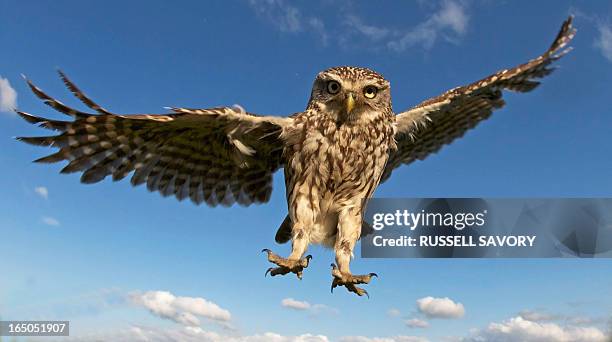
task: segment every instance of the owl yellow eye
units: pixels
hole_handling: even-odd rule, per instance
[[[371,99],[375,97],[377,93],[378,89],[374,86],[366,86],[364,89],[364,96],[367,98]]]
[[[331,94],[337,94],[340,90],[341,86],[340,85],[337,81],[332,81],[334,80],[327,82],[327,91]]]

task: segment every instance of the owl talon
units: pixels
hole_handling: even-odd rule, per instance
[[[269,274],[273,277],[277,275],[284,275],[290,272],[291,271],[287,268],[283,267],[275,267],[277,268],[272,267],[270,268],[268,268],[265,274],[265,278]]]
[[[268,261],[269,261],[275,264],[280,267],[273,268],[275,267],[270,268],[266,271],[265,276],[269,274],[272,276],[280,275],[284,275],[291,272],[295,274],[301,281],[303,274],[303,270],[308,267],[309,263],[313,256],[310,255],[298,260],[282,258],[268,249],[263,249],[262,252],[266,252],[268,257]]]
[[[350,285],[350,284],[346,286],[347,290],[350,292],[356,293],[359,297],[360,296],[366,295],[368,299],[370,298],[368,292],[365,290],[354,285]]]
[[[339,286],[344,286],[350,292],[352,292],[360,296],[366,295],[369,299],[369,295],[367,291],[361,288],[356,286],[356,284],[367,284],[371,281],[372,277],[378,277],[377,273],[371,273],[364,275],[353,275],[349,273],[343,273],[339,270],[335,264],[331,264],[333,278],[331,288],[332,294],[334,289]]]

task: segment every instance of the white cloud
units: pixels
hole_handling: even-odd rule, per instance
[[[321,19],[313,17],[308,20],[308,23],[312,30],[316,32],[319,36],[323,45],[327,45],[329,40],[329,36],[326,30],[326,27],[324,23]]]
[[[562,317],[563,316],[551,314],[546,312],[529,310],[524,310],[520,312],[519,311],[519,316],[527,320],[535,322],[550,321],[558,319]]]
[[[327,45],[329,40],[329,36],[327,32],[327,28],[322,19],[314,16],[305,16],[297,7],[290,5],[291,1],[279,0],[249,0],[250,7],[254,10],[258,17],[262,18],[272,25],[281,32],[290,33],[294,33],[306,31],[310,31],[318,35],[323,45]]]
[[[47,216],[42,218],[42,222],[50,226],[60,226],[60,222],[56,219],[52,217],[47,217]]]
[[[139,326],[133,326],[127,329],[111,332],[106,332],[70,337],[67,341],[91,342],[95,341],[136,342],[142,341],[153,342],[266,342],[327,342],[331,341],[327,336],[308,333],[290,336],[269,332],[251,335],[243,335],[227,334],[204,330],[200,327],[183,326],[185,327],[163,328]],[[538,323],[525,320],[519,316],[501,323],[492,323],[484,329],[474,331],[472,335],[466,338],[448,339],[465,342],[605,342],[606,338],[603,332],[597,328],[563,327],[550,323]],[[344,336],[336,340],[343,342],[429,342],[427,338],[418,336],[367,337],[363,336]]]
[[[39,196],[45,199],[48,199],[48,190],[46,187],[42,186],[38,187],[35,187],[34,190]]]
[[[596,318],[581,316],[571,316],[573,317],[568,317],[566,320],[567,323],[574,325],[584,325],[596,323],[599,323],[606,320],[602,318]]]
[[[286,298],[281,301],[281,306],[297,310],[307,310],[311,308],[311,304],[306,301],[299,301],[292,298]]]
[[[297,32],[302,30],[302,20],[300,11],[295,7],[287,3],[283,0],[249,0],[249,3],[255,11],[257,15],[266,19],[278,29],[282,32]]]
[[[585,327],[563,326],[553,323],[545,323],[529,321],[520,316],[517,316],[501,323],[490,323],[488,327],[478,331],[472,336],[464,340],[466,341],[483,342],[565,342],[606,342],[606,335],[599,329],[595,327]]]
[[[313,315],[317,315],[322,313],[326,313],[337,314],[338,310],[332,307],[322,304],[312,304],[306,301],[302,301],[296,300],[292,298],[286,298],[281,301],[281,306],[287,308],[300,311],[306,311]]]
[[[294,6],[295,2],[283,0],[249,0],[249,4],[258,17],[262,18],[272,25],[281,32],[289,33],[312,32],[318,35],[323,45],[328,45],[330,39],[341,46],[359,46],[362,41],[368,47],[378,48],[382,47],[397,51],[403,51],[410,47],[419,46],[425,49],[430,49],[440,37],[450,41],[455,41],[466,33],[469,20],[465,5],[457,0],[444,0],[434,6],[436,10],[424,20],[411,29],[379,26],[367,23],[360,17],[354,14],[350,6],[336,5],[341,9],[336,11],[338,18],[326,21],[321,17],[307,13]],[[364,39],[351,39],[354,35]]]
[[[279,23],[281,30],[287,31],[289,32],[293,32],[301,30],[301,26],[302,26],[300,18],[300,13],[295,7],[288,6],[283,10],[285,11],[284,16],[279,19],[281,19]]]
[[[366,24],[358,17],[354,15],[349,15],[346,20],[346,24],[349,28],[353,29],[359,33],[372,40],[377,41],[382,39],[388,36],[391,32],[389,29]]]
[[[429,327],[429,323],[427,321],[416,318],[412,318],[414,319],[409,319],[405,321],[406,325],[411,328],[425,328]]]
[[[146,308],[152,313],[162,318],[171,320],[184,325],[193,327],[201,325],[198,317],[202,317],[219,322],[228,322],[231,318],[230,312],[220,307],[216,304],[200,297],[184,297],[176,296],[169,292],[165,291],[150,291],[143,293],[135,292],[130,294],[129,298],[132,303]]]
[[[595,47],[600,50],[603,55],[608,61],[612,62],[612,25],[607,25],[602,22],[598,22],[597,27],[599,35],[595,42]]]
[[[440,29],[450,28],[453,31],[458,34],[464,34],[466,30],[469,18],[465,12],[465,8],[458,2],[448,0],[443,3],[440,11],[434,14],[430,20],[432,21],[434,26]]]
[[[609,21],[602,19],[599,15],[586,13],[579,9],[574,7],[570,7],[570,12],[577,17],[584,19],[595,26],[598,32],[598,34],[593,44],[595,48],[601,52],[604,57],[609,61],[612,62],[612,25]]]
[[[12,112],[17,106],[17,93],[11,85],[7,78],[3,78],[0,74],[0,112]]]
[[[464,306],[460,303],[456,303],[449,298],[436,298],[429,296],[417,300],[417,307],[419,311],[428,317],[433,318],[460,318],[464,316],[465,312]]]
[[[416,336],[405,336],[383,337],[375,337],[353,336],[348,336],[340,338],[339,342],[428,342],[427,338]]]
[[[589,325],[601,323],[605,322],[605,317],[592,317],[577,315],[568,315],[556,313],[550,313],[545,311],[529,310],[524,310],[520,312],[519,311],[518,316],[526,320],[534,322],[558,322],[573,326],[584,325]]]
[[[387,311],[387,315],[391,317],[399,317],[401,314],[400,310],[399,310],[395,308],[392,308]]]
[[[430,49],[441,34],[448,40],[452,40],[448,33],[454,34],[456,36],[461,36],[465,34],[469,20],[469,18],[463,5],[454,1],[448,0],[443,2],[441,8],[433,14],[425,21],[415,27],[414,29],[404,32],[399,39],[388,42],[388,47],[397,51],[402,51],[410,47],[419,45],[426,49]]]
[[[245,336],[232,336],[204,330],[199,327],[188,327],[165,329],[151,327],[137,326],[132,326],[130,328],[115,332],[101,333],[73,337],[66,340],[73,341],[86,342],[103,341],[126,342],[232,342],[329,342],[330,340],[325,336],[321,335],[305,334],[293,336],[285,336],[269,332],[260,334]]]

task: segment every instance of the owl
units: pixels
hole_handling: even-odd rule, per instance
[[[331,265],[332,289],[341,286],[360,296],[368,294],[360,284],[368,284],[376,274],[353,275],[349,267],[355,245],[367,228],[362,222],[364,209],[379,184],[387,179],[397,167],[423,159],[463,135],[504,105],[503,91],[528,92],[540,85],[537,80],[552,72],[551,64],[570,50],[565,47],[575,34],[571,17],[564,22],[551,47],[540,56],[514,68],[505,69],[471,84],[453,89],[396,114],[391,105],[390,82],[378,73],[367,68],[347,66],[335,67],[320,72],[315,78],[307,108],[303,111],[285,117],[261,116],[246,112],[242,107],[202,109],[168,108],[172,113],[160,115],[146,114],[131,115],[115,114],[96,104],[60,71],[60,77],[71,92],[97,114],[78,111],[51,97],[26,79],[33,93],[54,109],[73,118],[66,121],[46,119],[15,110],[26,121],[60,133],[42,137],[21,137],[17,139],[30,144],[57,147],[59,151],[35,161],[43,163],[69,161],[60,173],[82,172],[82,183],[96,183],[109,176],[116,182],[131,174],[131,185],[146,184],[148,190],[200,204],[229,206],[235,203],[245,206],[270,201],[273,173],[282,168],[284,172],[288,213],[277,232],[275,240],[279,243],[293,242],[291,252],[286,259],[265,248],[268,261],[276,265],[264,273],[276,276],[294,273],[300,280],[312,257],[306,254],[309,245],[318,244],[333,248],[336,262]]]

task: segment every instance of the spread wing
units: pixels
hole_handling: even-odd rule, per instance
[[[393,170],[403,164],[408,164],[418,159],[423,160],[430,154],[436,152],[442,147],[461,137],[470,129],[489,117],[495,109],[501,108],[504,104],[502,97],[502,91],[507,90],[519,92],[529,92],[541,84],[536,80],[550,74],[554,69],[549,65],[568,52],[570,48],[563,50],[574,36],[576,31],[572,26],[572,17],[569,17],[563,24],[554,42],[546,52],[538,57],[526,63],[510,69],[505,69],[472,84],[452,89],[437,97],[426,100],[415,107],[396,116],[397,124],[396,139],[398,147],[396,151],[391,152],[382,180],[386,180],[391,174]]]
[[[285,127],[291,123],[291,118],[259,116],[244,112],[241,108],[223,108],[199,109],[171,108],[172,113],[161,115],[122,115],[114,114],[98,105],[82,93],[61,71],[60,76],[73,94],[89,107],[96,111],[97,115],[77,111],[50,97],[28,80],[28,84],[34,93],[48,105],[60,112],[73,117],[70,121],[52,120],[31,115],[21,111],[16,112],[28,122],[60,132],[56,135],[41,137],[21,137],[17,139],[30,144],[56,147],[60,150],[35,162],[52,163],[65,160],[69,162],[60,172],[65,173],[82,172],[81,181],[85,183],[97,183],[109,175],[117,182],[133,172],[130,183],[137,185],[145,183],[150,191],[158,191],[164,196],[174,195],[179,201],[189,197],[196,205],[204,202],[211,206],[221,205],[263,203],[269,200],[272,188],[272,174],[283,165],[282,154],[283,142],[280,137]]]

